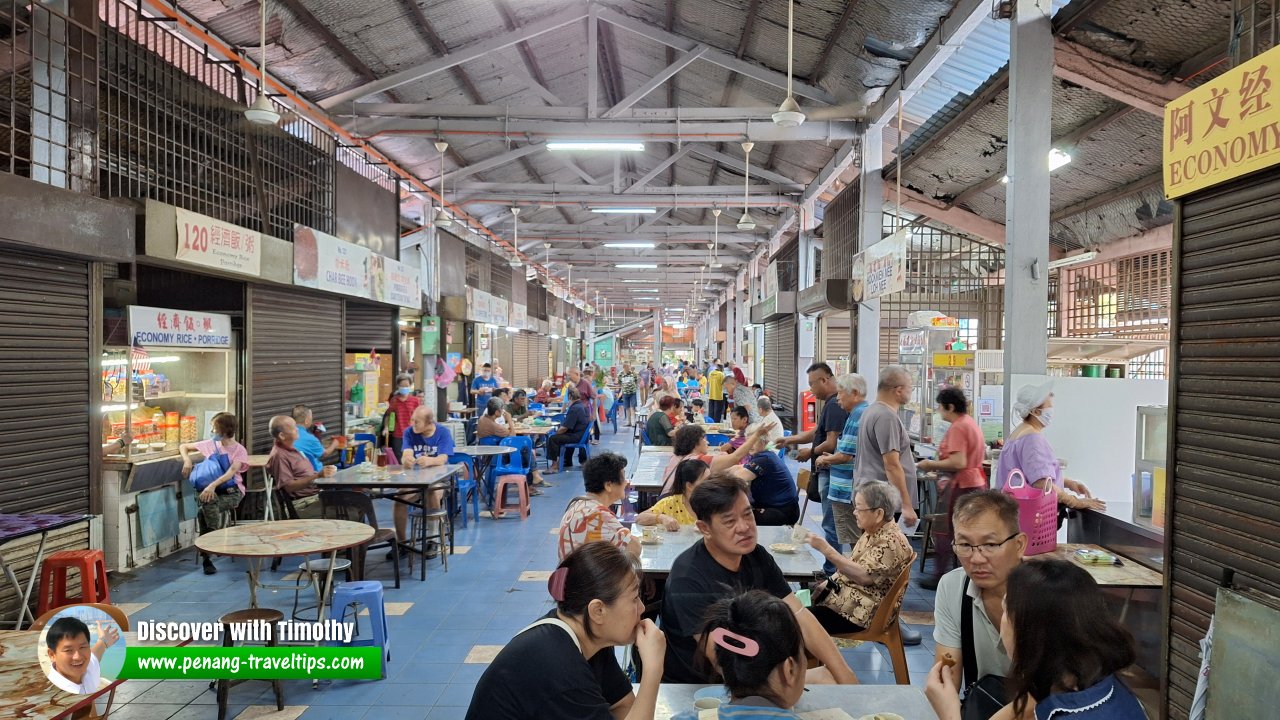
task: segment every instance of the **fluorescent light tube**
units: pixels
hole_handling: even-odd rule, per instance
[[[614,266],[619,269],[655,269],[659,266],[657,264],[635,263],[621,263]]]
[[[605,243],[605,247],[623,249],[651,249],[655,247],[655,244],[651,242],[615,242],[611,243]]]
[[[593,212],[603,214],[656,214],[656,208],[652,207],[593,207],[589,209]]]
[[[1071,266],[1086,263],[1094,260],[1099,254],[1095,251],[1090,251],[1052,261],[1047,266],[1051,270],[1063,267]]]
[[[643,142],[635,141],[551,141],[546,144],[547,149],[553,151],[609,151],[642,152],[646,149]]]

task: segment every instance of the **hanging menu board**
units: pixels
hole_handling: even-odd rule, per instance
[[[416,309],[421,307],[419,273],[417,269],[373,252],[362,246],[340,240],[336,237],[302,225],[295,225],[294,240],[294,283],[301,286]]]

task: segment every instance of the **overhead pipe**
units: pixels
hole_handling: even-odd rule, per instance
[[[445,201],[440,195],[413,174],[398,165],[389,157],[368,143],[366,139],[352,134],[333,120],[322,110],[282,83],[264,73],[260,67],[193,22],[183,13],[159,0],[145,0],[146,7],[170,20],[213,50],[239,65],[247,73],[260,79],[264,87],[273,88],[276,94],[292,101],[298,114],[320,126],[328,129],[337,137],[358,148],[385,166],[394,174],[416,188],[415,192],[424,193],[446,207],[452,208],[458,218],[466,225],[476,228],[501,247],[508,249],[536,269],[541,270],[550,282],[560,284],[547,268],[533,262],[509,242],[495,234],[459,206]],[[576,295],[571,288],[565,287],[567,293]],[[410,234],[424,228],[419,228],[400,235]]]

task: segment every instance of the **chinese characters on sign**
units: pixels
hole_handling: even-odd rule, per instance
[[[141,306],[129,306],[128,317],[131,345],[150,347],[231,348],[231,321],[229,316],[211,313],[173,310]]]
[[[1163,178],[1167,197],[1174,198],[1248,174],[1280,162],[1280,51],[1280,46],[1260,55],[1170,102],[1165,108],[1163,147]]]
[[[177,246],[175,258],[185,262],[256,276],[260,274],[262,237],[260,233],[219,221],[215,219],[176,207]]]

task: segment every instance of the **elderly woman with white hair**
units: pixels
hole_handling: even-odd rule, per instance
[[[1004,488],[1012,471],[1021,471],[1028,483],[1044,489],[1051,483],[1057,493],[1059,505],[1059,526],[1066,515],[1063,508],[1105,510],[1105,502],[1093,497],[1085,484],[1062,476],[1061,466],[1049,441],[1043,434],[1044,429],[1051,424],[1053,415],[1052,381],[1039,385],[1026,385],[1019,390],[1012,408],[1013,414],[1021,423],[1006,440],[999,459],[998,487]]]
[[[837,572],[831,579],[815,586],[812,593],[813,603],[810,610],[829,634],[859,633],[866,628],[895,580],[914,559],[914,552],[893,516],[902,502],[898,490],[885,482],[874,481],[859,485],[853,505],[853,511],[862,534],[848,557],[844,557],[820,535],[809,533],[805,540],[835,566]]]
[[[816,460],[816,467],[829,469],[830,477],[827,495],[831,501],[831,508],[835,521],[837,538],[840,543],[852,545],[857,542],[861,534],[853,512],[853,488],[854,464],[857,447],[857,437],[863,413],[868,406],[866,381],[860,374],[850,373],[836,377],[837,396],[836,400],[848,416],[833,454],[821,456]]]

